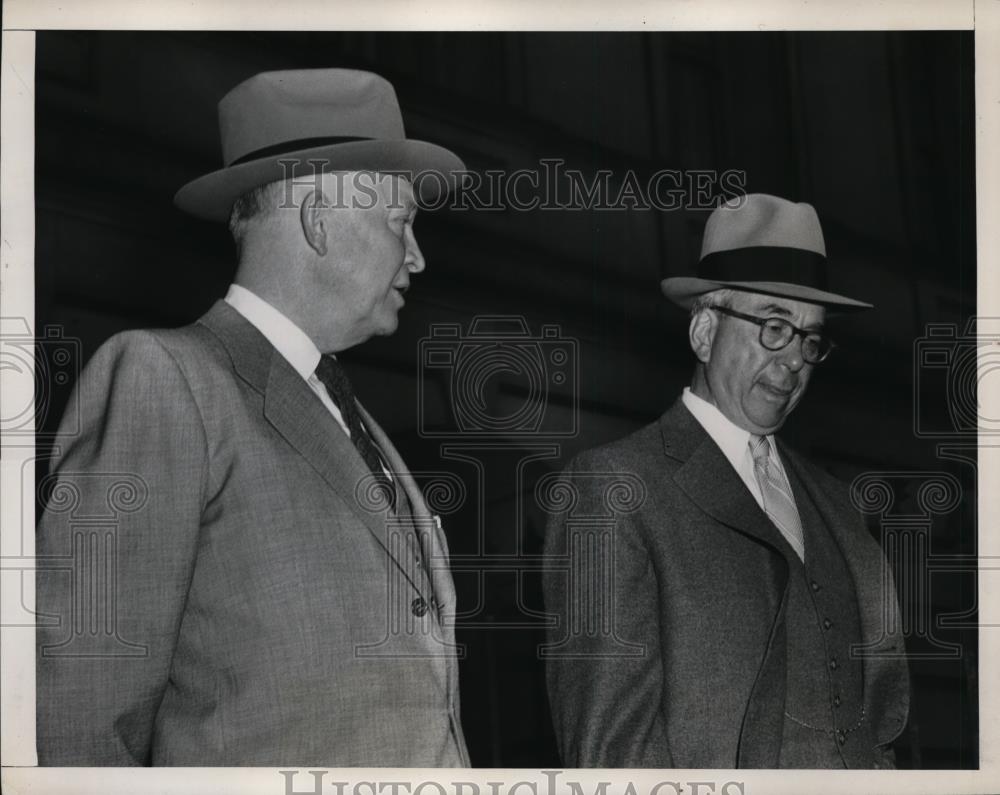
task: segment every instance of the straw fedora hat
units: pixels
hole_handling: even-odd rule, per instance
[[[725,202],[712,212],[706,225],[697,276],[665,278],[660,283],[665,297],[688,310],[698,296],[717,289],[726,288],[786,297],[822,305],[840,313],[874,308],[871,304],[825,290],[826,250],[821,227],[815,209],[808,203],[795,203],[769,194],[749,194]]]
[[[180,209],[207,220],[227,221],[235,199],[249,190],[281,179],[313,176],[314,168],[323,171],[387,171],[406,175],[414,182],[419,202],[431,202],[456,186],[466,167],[454,153],[436,144],[406,138],[399,106],[393,86],[379,75],[362,71],[332,68],[263,72],[239,84],[223,97],[218,107],[224,168],[190,181],[179,190],[173,200]]]

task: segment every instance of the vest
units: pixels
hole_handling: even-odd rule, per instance
[[[786,610],[786,693],[783,729],[778,766],[782,768],[871,768],[874,761],[871,721],[864,709],[863,660],[851,655],[851,645],[861,643],[859,612],[855,584],[840,549],[796,474],[789,468],[787,472],[802,524],[806,549],[804,564],[787,543],[784,550],[789,566],[788,600]]]

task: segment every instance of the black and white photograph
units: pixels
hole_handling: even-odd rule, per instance
[[[988,501],[999,311],[989,269],[998,245],[985,213],[996,208],[998,87],[983,81],[995,70],[1000,14],[995,3],[900,3],[895,18],[851,3],[859,18],[787,1],[788,19],[762,6],[760,25],[725,5],[685,23],[645,8],[589,19],[474,15],[341,16],[303,1],[281,11],[208,2],[184,24],[167,15],[65,16],[35,26],[24,2],[5,7],[3,55],[3,279],[0,377],[3,389],[3,778],[10,792],[155,791],[312,793],[478,795],[830,792],[991,792],[998,782],[990,768],[996,589]]]

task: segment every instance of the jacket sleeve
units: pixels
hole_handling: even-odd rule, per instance
[[[876,763],[875,767],[881,769],[896,769],[896,755],[892,744],[877,746],[876,753]]]
[[[561,479],[575,504],[551,516],[546,533],[546,568],[543,579],[547,612],[557,616],[545,652],[548,689],[555,733],[563,763],[568,767],[635,768],[668,768],[674,766],[667,740],[663,707],[663,665],[661,657],[657,578],[647,548],[636,527],[636,514],[622,514],[611,520],[605,503],[616,474],[598,465],[574,462]]]
[[[155,717],[169,679],[171,662],[193,571],[207,480],[207,440],[195,397],[179,364],[152,332],[130,332],[108,340],[83,371],[60,429],[52,474],[38,486],[47,505],[37,528],[37,746],[39,765],[149,765]]]

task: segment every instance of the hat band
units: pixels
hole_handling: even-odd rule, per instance
[[[754,246],[710,253],[702,258],[698,267],[698,277],[712,281],[732,281],[743,282],[752,281],[789,283],[819,289],[826,289],[826,258],[817,252],[796,248],[773,246]]]
[[[323,146],[360,141],[369,141],[374,139],[368,137],[352,136],[327,136],[296,139],[260,148],[245,154],[229,163],[229,167],[239,165],[254,160],[286,154]]]

